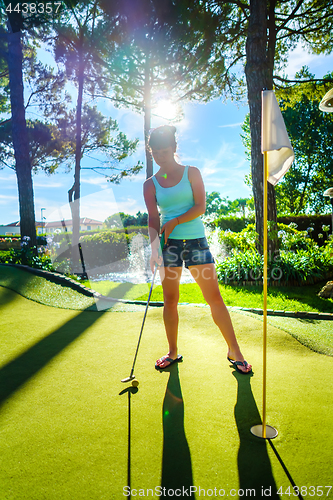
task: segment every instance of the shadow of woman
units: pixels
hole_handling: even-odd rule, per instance
[[[245,375],[234,372],[232,372],[238,383],[237,400],[234,410],[235,418],[240,440],[238,455],[239,489],[245,491],[251,489],[255,490],[256,494],[256,498],[262,498],[279,499],[276,484],[273,475],[270,461],[267,450],[267,443],[265,439],[261,439],[254,436],[250,433],[251,425],[261,424],[261,419],[256,402],[253,395],[251,385],[251,375]]]
[[[162,412],[163,432],[162,476],[161,481],[162,491],[166,493],[169,490],[177,490],[177,496],[182,497],[184,496],[194,498],[194,493],[189,490],[193,483],[193,478],[190,452],[184,429],[184,406],[179,377],[178,364],[174,364],[173,366],[163,371],[169,371],[169,378],[164,399]],[[181,489],[181,495],[178,494]]]

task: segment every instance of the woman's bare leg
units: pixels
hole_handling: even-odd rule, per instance
[[[176,360],[177,357],[178,322],[179,324],[178,311],[177,307],[179,299],[179,285],[182,271],[182,267],[164,267],[163,270],[162,284],[164,301],[163,317],[169,348],[168,357]],[[156,363],[160,368],[164,368],[169,365],[169,361],[164,361],[160,358]]]
[[[228,346],[228,357],[234,360],[243,362],[244,358],[240,350],[235,334],[229,313],[220,294],[216,272],[214,264],[202,264],[204,265],[190,266],[189,269],[193,277],[199,286],[205,299],[210,306],[213,319],[215,323],[219,328],[225,339]],[[251,370],[250,365],[248,369],[239,365],[239,368],[246,373]]]

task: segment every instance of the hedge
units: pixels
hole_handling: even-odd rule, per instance
[[[89,235],[81,236],[80,241],[87,269],[91,269],[111,264],[116,264],[128,258],[131,240],[138,235],[138,231],[132,231],[127,234],[127,231],[118,232],[113,230],[105,230],[90,236]],[[143,239],[148,239],[147,235],[142,235]]]
[[[319,215],[299,215],[279,216],[276,222],[288,225],[291,223],[297,224],[297,229],[300,231],[306,231],[309,227],[313,228],[311,236],[320,246],[323,242],[323,239],[318,237],[318,234],[325,234],[322,227],[324,225],[331,227],[329,233],[332,233],[332,218],[331,214],[323,214]],[[229,230],[233,232],[240,232],[250,224],[255,224],[255,218],[221,217],[208,225],[213,228],[217,227],[222,230]]]

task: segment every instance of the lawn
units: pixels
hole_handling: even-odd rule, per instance
[[[6,288],[0,287],[1,322],[0,385],[0,498],[4,500],[99,500],[122,499],[129,483],[134,497],[153,497],[149,491],[164,487],[171,492],[184,487],[187,492],[191,486],[198,488],[195,497],[212,496],[213,488],[235,498],[244,498],[246,490],[255,491],[258,499],[263,488],[269,498],[294,497],[291,482],[303,488],[303,498],[323,491],[322,498],[332,498],[332,485],[333,430],[332,413],[333,359],[311,351],[279,328],[269,325],[267,385],[267,422],[278,429],[278,437],[269,443],[251,435],[249,427],[260,422],[262,399],[262,325],[259,318],[231,311],[233,323],[244,354],[255,369],[252,377],[236,374],[226,360],[226,348],[207,308],[180,306],[180,324],[179,347],[185,361],[161,374],[154,369],[154,362],[166,349],[161,307],[149,309],[135,372],[140,382],[138,391],[120,383],[120,379],[129,375],[144,307],[137,312],[81,311],[52,307],[29,300]],[[287,494],[277,496],[276,490]]]
[[[31,300],[48,306],[78,310],[95,311],[107,310],[111,307],[113,311],[135,312],[144,309],[140,306],[132,303],[126,304],[118,302],[112,303],[101,300],[96,302],[94,298],[86,296],[70,287],[55,283],[39,276],[36,276],[21,269],[0,265],[0,285],[14,291]],[[279,318],[268,316],[268,322],[293,336],[300,342],[316,352],[333,356],[333,334],[332,321],[328,321],[309,319],[298,319],[283,317]],[[103,294],[130,301],[137,300],[147,301],[149,284],[134,285],[130,283],[94,282],[83,282]],[[287,297],[282,304],[271,302],[271,309],[299,310],[312,300],[319,306],[316,310],[320,312],[331,307],[332,300],[322,299],[316,296],[318,286],[310,286],[300,292],[298,288],[285,292],[291,297],[301,295],[305,303],[300,302],[295,299],[294,308]],[[245,302],[247,296],[246,289],[234,289],[229,286],[221,286],[223,296],[228,306],[242,305],[242,307],[260,307],[262,299],[262,291],[250,289],[251,300]],[[181,288],[181,301],[191,304],[204,304],[201,293],[196,284],[183,284]],[[154,289],[152,296],[152,301],[157,301],[163,299],[160,293],[161,288],[158,284]],[[284,296],[282,291],[274,288],[271,292],[274,301],[274,293],[278,292],[280,300]],[[242,295],[244,302],[230,299]],[[258,302],[253,302],[255,296]],[[257,319],[262,322],[262,317]]]
[[[326,312],[333,313],[333,299],[324,299],[316,296],[325,283],[299,287],[268,287],[268,308],[276,310],[301,311]],[[221,293],[227,306],[233,306],[251,308],[258,308],[262,307],[262,287],[254,286],[235,286],[220,284]],[[136,285],[115,283],[108,281],[84,281],[85,285],[103,294],[118,298],[123,297],[130,300],[147,300],[148,296],[148,284],[142,284]],[[195,283],[180,284],[180,302],[191,303],[205,303],[199,288]],[[156,285],[153,290],[152,301],[163,301],[162,285]]]

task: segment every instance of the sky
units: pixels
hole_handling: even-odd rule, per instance
[[[190,103],[183,105],[184,118],[177,124],[178,160],[181,164],[197,166],[200,170],[204,181],[206,192],[216,191],[232,200],[241,197],[248,197],[252,195],[250,188],[244,183],[245,175],[250,174],[250,168],[240,136],[241,126],[248,111],[246,100],[242,103],[213,101],[206,104]],[[134,215],[139,211],[146,211],[142,191],[142,186],[145,179],[145,167],[138,175],[122,181],[119,185],[111,184],[102,176],[88,170],[81,170],[81,216],[103,221],[109,216],[117,212],[123,212]],[[41,221],[41,208],[44,216],[49,221],[71,218],[68,203],[68,191],[73,184],[73,171],[66,173],[61,167],[55,174],[48,176],[43,173],[33,174],[35,209],[36,221]],[[145,164],[143,129],[143,116],[124,108],[118,110],[112,106],[111,101],[105,100],[102,104],[105,114],[117,120],[121,131],[127,134],[129,139],[139,138],[138,151],[123,163],[130,166],[140,160]],[[15,172],[5,167],[0,172],[0,226],[19,220],[17,184]],[[333,55],[327,56],[309,54],[299,46],[290,55],[286,74],[291,78],[306,64],[318,78],[333,70]],[[160,117],[152,116],[152,128],[170,122]],[[83,159],[82,166],[91,166],[91,160]]]

